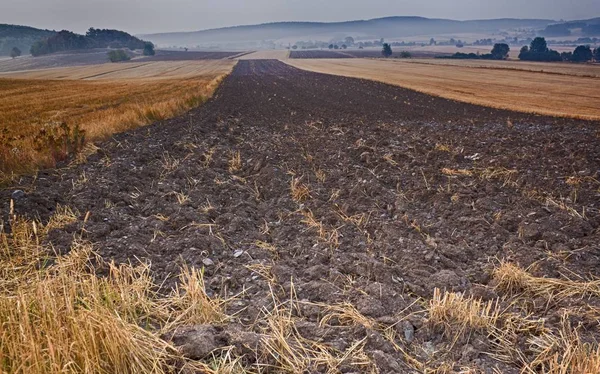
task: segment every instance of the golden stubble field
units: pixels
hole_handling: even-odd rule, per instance
[[[505,61],[496,63],[476,61],[436,60],[406,60],[328,59],[309,60],[297,59],[286,59],[286,63],[298,68],[323,73],[374,80],[407,88],[433,95],[464,102],[504,109],[550,115],[589,119],[600,119],[600,66],[567,64],[542,64]]]
[[[0,177],[6,178],[15,173],[27,172],[36,168],[53,166],[56,162],[80,150],[86,141],[103,139],[115,133],[178,115],[200,104],[211,96],[220,81],[235,66],[235,61],[227,60],[208,61],[157,62],[109,64],[29,71],[0,74]]]

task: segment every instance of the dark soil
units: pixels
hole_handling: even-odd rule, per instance
[[[209,293],[227,296],[242,293],[229,307],[243,325],[250,326],[272,302],[268,281],[244,266],[259,264],[271,266],[269,273],[280,287],[273,290],[284,300],[293,282],[298,300],[332,304],[350,301],[364,315],[390,325],[402,314],[422,310],[417,298],[431,298],[434,286],[490,298],[490,272],[497,259],[508,259],[526,267],[535,263],[533,275],[555,277],[574,273],[587,278],[600,275],[600,184],[600,123],[530,115],[455,102],[380,83],[301,71],[274,60],[241,60],[210,101],[186,115],[113,137],[84,165],[40,172],[36,179],[23,178],[19,185],[1,192],[2,210],[8,213],[10,196],[16,188],[26,192],[15,201],[16,214],[47,219],[59,204],[77,208],[82,221],[49,235],[56,250],[67,251],[75,231],[79,234],[86,211],[91,214],[83,232],[103,257],[118,261],[151,260],[156,277],[172,286],[181,263],[205,268]],[[319,309],[307,307],[299,311],[305,320],[298,332],[341,348],[367,336],[365,350],[380,366],[382,372],[394,372],[390,362],[402,362],[404,357],[375,331],[348,327],[318,328]],[[450,353],[456,362],[489,370],[497,364],[501,372],[514,372],[516,368],[495,362],[481,353],[490,347],[484,342],[458,342]],[[409,318],[417,342],[437,351],[453,342],[424,327],[422,313]],[[444,170],[516,170],[514,177],[447,176]],[[533,302],[534,312],[557,324],[556,312],[566,305]],[[289,195],[293,176],[310,188],[310,197],[299,203]],[[328,239],[337,236],[339,244],[319,238],[317,231],[302,222],[309,211],[322,223]],[[239,150],[242,169],[230,172],[228,161]],[[585,214],[585,219],[546,201],[546,197]],[[597,323],[582,332],[597,336]],[[175,193],[184,193],[190,200],[180,204]],[[318,171],[324,172],[324,181],[315,177]],[[270,243],[273,251],[258,242]],[[342,216],[355,216],[354,223]],[[212,160],[205,155],[213,150]]]

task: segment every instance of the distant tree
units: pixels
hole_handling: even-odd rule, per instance
[[[185,52],[188,52],[189,49],[186,47],[184,49]]]
[[[400,57],[403,58],[411,58],[412,56],[410,52],[406,51],[402,51],[400,54]]]
[[[149,42],[145,42],[143,50],[143,55],[146,56],[154,56],[155,54],[154,46],[153,43]],[[187,52],[187,47],[186,50]]]
[[[14,59],[17,57],[21,56],[22,53],[20,49],[16,47],[13,47],[10,53],[10,57]]]
[[[431,38],[429,44],[432,45],[436,45],[436,42],[434,38]]]
[[[108,57],[111,62],[115,62],[126,61],[130,60],[130,58],[124,50],[120,49],[118,50],[113,50],[109,52],[108,53]]]
[[[392,49],[389,43],[384,43],[383,46],[382,51],[382,55],[387,58],[388,57],[390,57],[393,53]]]
[[[345,43],[349,45],[351,45],[355,43],[355,41],[353,37],[349,36],[345,38]]]
[[[531,43],[529,50],[529,52],[534,53],[547,53],[548,51],[547,43],[544,37],[536,37]]]
[[[594,50],[594,58],[596,62],[600,62],[600,47],[599,47]]]
[[[341,48],[343,49],[347,49],[347,45],[346,44],[342,44]]]
[[[336,50],[340,49],[339,48],[339,47],[336,43],[336,46],[335,44],[333,48]]]
[[[333,43],[332,45],[331,43],[328,47],[329,49],[333,49],[334,47]]]
[[[460,42],[456,44],[456,47],[459,48],[463,48],[464,46],[465,45],[461,42]]]
[[[298,46],[296,45],[294,45],[291,47],[293,50],[297,50],[298,48]]]
[[[592,60],[594,56],[590,46],[586,46],[580,45],[574,50],[571,61],[576,62],[587,62]]]
[[[502,43],[499,43],[495,44],[491,52],[492,57],[493,59],[502,60],[507,59],[510,51],[510,46],[509,48],[508,44]]]

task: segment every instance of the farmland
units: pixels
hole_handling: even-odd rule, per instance
[[[463,60],[441,59],[409,59],[401,62],[428,65],[438,65],[486,69],[500,69],[561,75],[594,78],[600,78],[600,65],[596,64],[551,63],[505,60],[501,61],[487,60]]]
[[[538,64],[515,62],[464,62],[429,60],[419,63],[415,61],[348,59],[324,60],[290,59],[285,62],[299,68],[324,73],[374,80],[391,84],[450,99],[492,107],[543,114],[593,119],[600,119],[600,89],[598,85],[598,66],[583,66],[559,64]]]
[[[380,82],[299,70],[287,64],[311,63],[311,68],[331,69],[333,62],[302,60],[240,60],[207,103],[180,116],[112,136],[82,163],[21,178],[0,192],[0,204],[13,233],[1,236],[0,281],[5,294],[0,309],[7,344],[0,345],[0,359],[7,371],[14,371],[21,356],[30,372],[41,367],[103,367],[108,372],[174,371],[183,368],[209,373],[237,372],[318,373],[594,373],[600,370],[600,285],[598,279],[600,229],[599,122],[530,114],[455,101]],[[372,69],[419,69],[421,65],[365,61]],[[142,81],[166,85],[171,80],[143,75]],[[516,72],[550,80],[562,75]],[[356,58],[336,65],[341,75]],[[115,83],[94,78],[77,82],[88,84]],[[439,70],[464,68],[451,66],[434,66]],[[405,80],[418,73],[407,70]],[[572,82],[587,78],[566,76]],[[469,68],[469,74],[487,69]]]
[[[62,67],[102,64],[108,62],[107,49],[94,49],[90,50],[68,53],[58,53],[36,57],[26,56],[15,59],[10,59],[0,60],[0,73],[4,72],[30,70],[35,69],[42,69]],[[135,56],[133,52],[129,52],[133,56]]]
[[[235,61],[187,61],[182,62],[157,62],[109,64],[8,73],[0,75],[0,117],[1,129],[0,170],[5,173],[5,178],[12,172],[23,172],[32,168],[52,166],[74,150],[66,147],[64,137],[84,137],[91,141],[104,139],[112,134],[176,115],[198,105],[211,95],[223,75],[229,72]],[[75,135],[66,135],[63,122],[70,131],[76,128],[83,131]]]
[[[262,50],[239,56],[238,59],[243,60],[266,59],[287,59],[290,52],[286,50]]]

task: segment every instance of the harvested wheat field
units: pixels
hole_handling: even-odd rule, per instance
[[[513,70],[519,71],[532,72],[593,78],[600,78],[600,64],[576,64],[563,62],[563,63],[534,62],[526,61],[518,61],[470,60],[436,59],[412,59],[408,60],[403,60],[402,63],[410,63],[428,65],[438,65],[490,69]]]
[[[447,62],[426,64],[398,61],[353,59],[311,60],[290,59],[285,62],[295,67],[316,72],[368,79],[392,84],[437,96],[469,103],[524,112],[589,119],[600,119],[600,90],[599,79],[596,75],[597,68],[584,66],[578,71],[593,71],[594,76],[582,76],[573,68],[563,68],[560,74],[530,71],[511,70],[504,67],[511,62],[505,62],[502,69],[484,69],[459,63],[452,64]],[[520,69],[522,63],[514,62],[515,69]],[[556,64],[549,64],[548,69],[557,69]],[[524,64],[530,68],[532,64]]]
[[[557,373],[584,374],[600,372],[600,271],[600,171],[599,122],[541,116],[463,103],[377,82],[298,70],[280,61],[240,61],[206,104],[181,116],[112,136],[82,163],[22,178],[0,192],[5,233],[0,239],[0,324],[3,328],[0,365],[6,372],[75,372],[324,373]]]
[[[234,61],[196,61],[192,62],[166,62],[109,64],[79,67],[38,70],[0,75],[0,172],[9,177],[10,173],[27,171],[37,167],[48,167],[76,152],[83,146],[84,140],[97,140],[104,139],[112,134],[180,114],[206,100],[212,93],[224,75],[229,72],[235,63]]]

